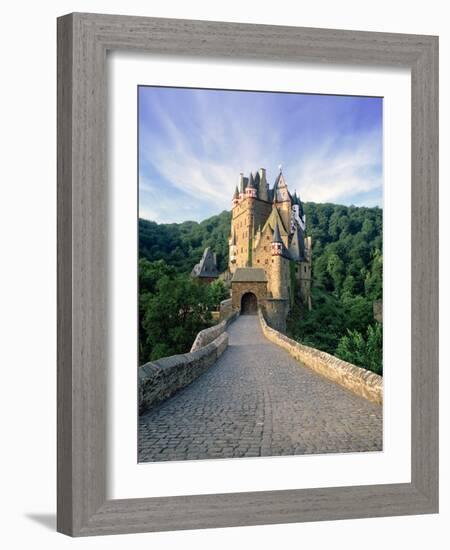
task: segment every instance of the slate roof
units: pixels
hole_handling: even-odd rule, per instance
[[[266,274],[263,268],[253,268],[247,267],[249,268],[237,268],[234,274],[232,279],[232,283],[235,282],[267,282]]]
[[[201,278],[204,277],[210,277],[208,278],[218,277],[219,275],[216,264],[214,254],[208,246],[204,251],[201,259],[199,263],[195,265],[191,273],[192,276]]]
[[[283,242],[281,238],[279,230],[278,224],[276,221],[275,225],[275,229],[274,227],[272,242],[275,243],[281,243]]]
[[[278,225],[279,229],[281,235],[289,235],[285,227],[282,219],[279,213],[277,208],[272,208],[271,212],[265,223],[263,227],[263,233],[265,230],[268,224],[273,232],[274,228],[275,230],[275,225]]]
[[[305,260],[305,245],[303,232],[300,228],[296,227],[289,247],[289,251],[291,256],[294,260],[301,261]]]

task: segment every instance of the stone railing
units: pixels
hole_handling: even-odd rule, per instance
[[[147,410],[171,396],[178,390],[185,387],[211,367],[228,346],[228,334],[223,331],[215,339],[203,347],[189,353],[162,358],[156,361],[147,363],[139,367],[138,372],[139,396],[139,413]]]
[[[237,316],[237,313],[234,313],[224,320],[218,324],[203,330],[198,333],[196,338],[193,343],[190,351],[192,352],[197,350],[209,344],[224,332],[231,322],[235,320]]]
[[[233,310],[232,309],[232,300],[233,299],[229,298],[220,302],[220,306],[219,310],[220,314],[220,319],[224,320],[228,318],[232,315]]]
[[[327,353],[301,344],[289,338],[285,335],[268,326],[260,309],[259,316],[262,329],[264,334],[267,338],[287,351],[293,357],[307,367],[321,375],[341,385],[354,393],[378,404],[382,404],[383,398],[383,381],[382,377],[368,370],[356,366],[333,356]]]

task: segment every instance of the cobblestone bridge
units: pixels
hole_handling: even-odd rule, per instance
[[[139,461],[152,461],[267,456],[320,453],[382,450],[382,407],[370,402],[323,378],[300,364],[287,353],[264,337],[257,316],[241,316],[228,328],[229,346],[214,366],[188,386],[141,417],[139,428]]]

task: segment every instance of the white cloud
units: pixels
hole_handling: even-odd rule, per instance
[[[381,196],[382,181],[381,166],[381,135],[377,132],[364,135],[359,135],[357,139],[351,139],[336,145],[335,140],[329,140],[321,147],[294,165],[289,166],[290,177],[288,184],[299,192],[303,201],[348,203],[349,199],[353,196],[379,191]]]

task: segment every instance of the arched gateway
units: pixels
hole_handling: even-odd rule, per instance
[[[247,292],[242,295],[241,302],[241,315],[256,315],[258,306],[257,302],[257,298],[255,294],[251,292]]]
[[[232,309],[236,312],[240,311],[241,314],[247,315],[251,314],[256,315],[259,307],[264,308],[267,297],[267,278],[264,269],[260,268],[236,268],[231,282],[232,294]]]

